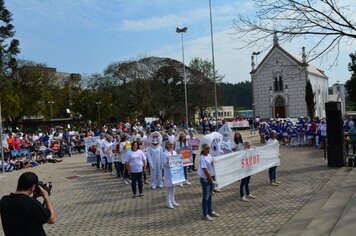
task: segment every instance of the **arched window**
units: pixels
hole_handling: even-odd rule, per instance
[[[274,89],[274,92],[279,92],[283,91],[284,87],[283,86],[283,80],[282,76],[278,75],[280,76],[275,76],[274,79],[273,83],[274,87],[273,85]]]

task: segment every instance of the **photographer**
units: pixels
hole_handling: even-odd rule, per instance
[[[3,229],[6,236],[10,235],[14,235],[18,236],[23,235],[46,235],[42,225],[46,223],[54,225],[56,218],[55,211],[49,198],[48,190],[46,190],[39,185],[38,176],[32,172],[25,172],[19,178],[16,192],[3,197],[0,201],[0,211]],[[37,200],[30,196],[36,191],[38,191],[39,195],[43,197],[44,201],[43,205]]]

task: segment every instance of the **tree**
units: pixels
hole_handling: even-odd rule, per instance
[[[12,80],[13,72],[17,65],[16,60],[16,55],[20,52],[19,47],[19,41],[16,39],[12,39],[15,34],[14,26],[11,24],[12,20],[12,13],[8,11],[5,5],[4,0],[0,0],[0,100],[2,103],[2,114],[5,121],[11,121],[13,117],[17,116],[20,112],[21,108],[19,105],[19,97],[16,93],[16,91],[13,87]]]
[[[306,86],[305,91],[306,89],[305,96],[305,101],[307,105],[307,109],[308,115],[310,118],[314,118],[315,114],[315,108],[314,95],[313,91],[312,86],[309,80],[308,80],[306,84]]]
[[[348,69],[351,73],[351,79],[346,82],[345,86],[348,92],[348,98],[351,102],[356,103],[356,52],[354,53],[349,55],[351,59],[351,61],[348,66]]]
[[[246,43],[241,48],[248,46],[252,47],[264,45],[269,40],[265,40],[276,32],[280,35],[280,42],[288,42],[299,37],[316,36],[317,40],[313,47],[308,51],[308,61],[311,61],[318,57],[322,58],[332,51],[336,50],[337,52],[334,62],[335,63],[338,57],[340,43],[351,41],[356,38],[356,22],[354,22],[353,11],[352,6],[342,5],[339,1],[333,0],[254,0],[255,9],[258,9],[254,18],[239,15],[238,19],[233,22],[238,36]]]
[[[192,70],[196,71],[195,78],[191,83],[191,89],[189,89],[191,96],[190,94],[191,99],[190,100],[194,108],[199,110],[200,117],[204,119],[206,110],[209,107],[215,107],[214,100],[214,76],[212,63],[208,59],[194,58],[190,62],[189,66]],[[217,70],[215,70],[216,82],[217,84],[221,83],[224,76],[219,74]],[[218,100],[221,105],[222,97],[218,95]],[[219,95],[219,87],[217,87],[218,93]]]

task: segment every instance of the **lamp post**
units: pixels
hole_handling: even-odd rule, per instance
[[[184,84],[185,100],[185,104],[186,128],[188,128],[189,121],[188,118],[188,113],[187,96],[187,84],[185,68],[185,64],[184,47],[183,34],[186,33],[186,32],[188,28],[186,27],[181,28],[177,27],[176,30],[176,32],[181,34],[182,51],[183,63],[183,70]]]
[[[5,173],[5,159],[3,149],[3,142],[2,135],[3,129],[2,120],[1,105],[1,100],[0,102],[0,136],[1,152],[2,168],[2,173]]]
[[[50,117],[52,121],[53,115],[52,110],[52,106],[54,103],[54,101],[48,101],[48,103],[50,106]]]
[[[214,51],[214,46],[213,35],[212,18],[211,1],[212,0],[209,0],[209,4],[210,18],[210,25],[211,41],[212,59],[213,74],[214,84],[214,89],[215,107],[215,111],[216,127],[216,131],[218,128],[218,118],[217,101],[217,93],[216,76],[215,66]]]
[[[100,129],[100,108],[101,102],[99,101],[96,102],[98,109],[98,125]]]

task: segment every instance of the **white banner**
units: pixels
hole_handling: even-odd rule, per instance
[[[243,178],[252,175],[270,168],[276,166],[280,165],[279,150],[279,143],[272,145],[273,144],[241,151],[215,157],[214,158],[215,175],[219,188],[222,188]]]
[[[239,121],[227,122],[230,128],[249,128],[249,122],[246,120],[242,120],[244,121]]]

